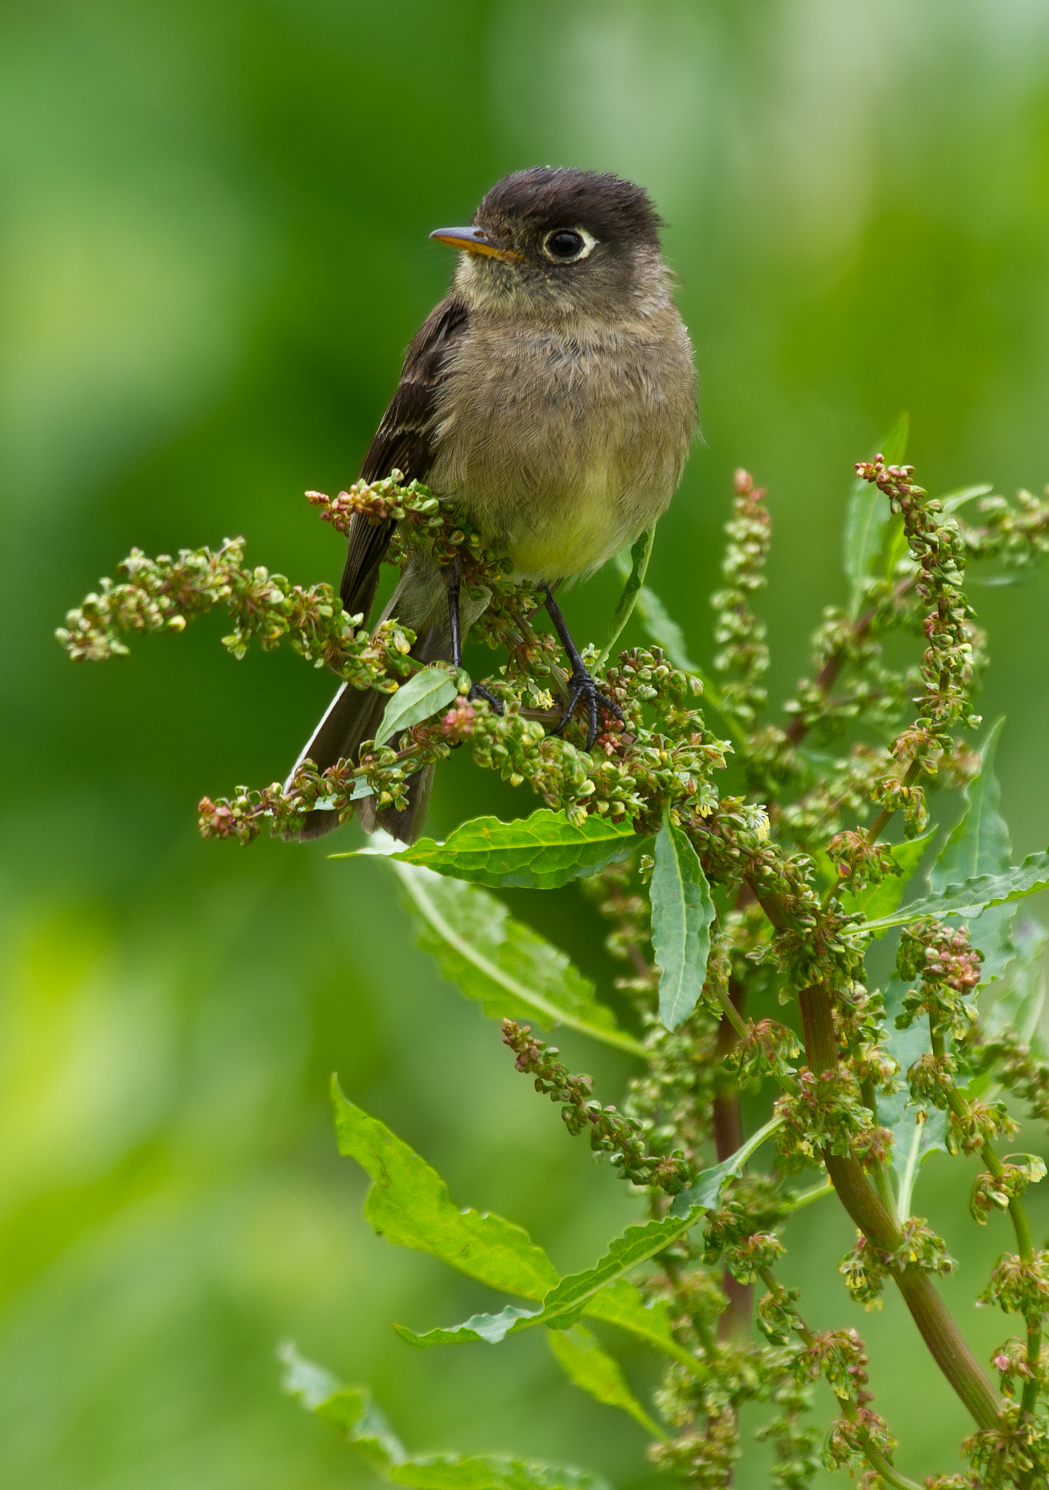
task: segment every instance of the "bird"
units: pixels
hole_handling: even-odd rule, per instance
[[[554,596],[560,583],[592,575],[654,523],[671,502],[698,427],[698,386],[690,338],[672,296],[671,276],[660,251],[661,220],[646,189],[616,175],[545,165],[507,175],[486,192],[469,226],[436,229],[430,238],[459,252],[451,293],[434,308],[408,347],[398,385],[361,466],[361,480],[372,483],[397,473],[464,511],[488,548],[511,560],[514,579],[539,589],[572,668],[562,730],[581,702],[588,713],[588,751],[597,735],[599,707],[619,713],[588,673]],[[441,659],[460,665],[463,638],[486,604],[461,595],[456,565],[441,570],[430,555],[414,553],[380,619],[394,617],[417,634],[411,655],[424,664]],[[362,743],[374,738],[389,695],[343,685],[298,757],[323,771],[340,760],[355,759]],[[346,613],[369,615],[395,522],[352,518],[340,595]],[[422,830],[434,768],[430,765],[411,778],[407,807],[375,810],[373,799],[360,799],[357,813],[368,832],[381,826],[403,843],[413,843]],[[338,812],[319,807],[290,838],[312,838],[339,825]],[[499,706],[482,684],[471,691]]]

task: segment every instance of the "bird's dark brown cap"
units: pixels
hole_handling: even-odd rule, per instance
[[[575,168],[537,167],[504,177],[484,196],[475,216],[475,224],[489,231],[497,242],[524,219],[537,229],[584,226],[599,241],[610,243],[624,240],[649,243],[658,248],[661,221],[647,192],[639,186],[614,175],[588,172]]]

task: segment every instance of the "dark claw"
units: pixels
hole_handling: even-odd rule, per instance
[[[585,749],[590,752],[599,732],[598,708],[603,708],[621,721],[623,717],[622,711],[615,701],[600,692],[594,679],[585,669],[577,669],[569,679],[569,701],[553,734],[561,734],[573,715],[579,702],[585,698],[589,722],[588,734]]]
[[[483,683],[473,683],[467,696],[469,702],[481,697],[489,703],[497,715],[503,716],[505,711],[503,703],[492,694]]]

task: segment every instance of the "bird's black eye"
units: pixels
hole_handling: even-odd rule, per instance
[[[584,236],[580,231],[568,229],[559,229],[547,235],[543,245],[545,252],[550,258],[563,262],[568,262],[583,257],[593,244],[593,240],[588,241],[589,235]]]

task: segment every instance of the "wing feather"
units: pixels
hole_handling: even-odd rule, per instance
[[[397,469],[406,481],[425,481],[434,458],[436,393],[445,375],[448,360],[465,335],[468,322],[468,306],[454,294],[437,306],[410,344],[406,354],[399,386],[379,425],[361,468],[361,478],[369,482],[382,479]],[[378,582],[380,566],[395,526],[394,520],[376,523],[357,515],[351,524],[347,559],[340,594],[347,612],[370,612]]]

